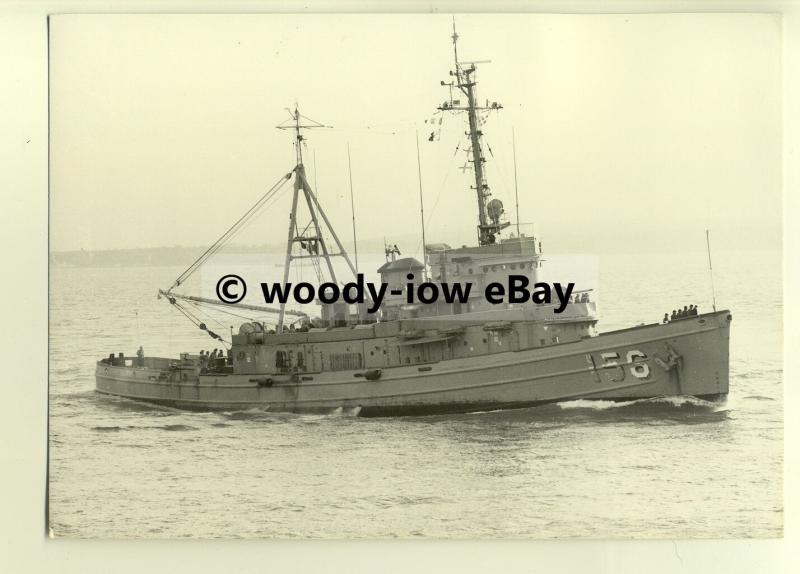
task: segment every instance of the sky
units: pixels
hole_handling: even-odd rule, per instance
[[[347,250],[353,246],[347,151],[350,147],[359,250],[377,250],[384,237],[410,254],[420,252],[420,213],[416,142],[418,131],[427,241],[462,245],[476,242],[477,206],[468,171],[464,174],[466,118],[447,114],[431,143],[429,121],[449,93],[441,86],[453,64],[451,15],[65,15],[50,18],[50,154],[51,248],[55,251],[209,245],[295,164],[290,133],[275,129],[297,102],[302,114],[333,127],[308,132],[306,171]],[[547,250],[561,252],[613,252],[704,249],[707,228],[719,249],[781,248],[781,25],[779,16],[760,14],[599,15],[473,15],[456,15],[461,60],[491,60],[478,66],[478,97],[504,105],[484,123],[488,181],[494,197],[503,200],[509,221],[515,221],[513,132],[521,223],[531,224]],[[236,239],[246,244],[280,244],[286,237],[291,195],[286,194]]]

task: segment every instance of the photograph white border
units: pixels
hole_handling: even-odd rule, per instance
[[[800,394],[797,387],[800,309],[792,294],[800,293],[800,235],[795,228],[800,217],[800,130],[800,7],[796,1],[721,0],[671,1],[622,0],[506,1],[301,1],[117,1],[43,0],[0,3],[0,198],[0,227],[3,239],[3,324],[1,349],[5,351],[2,400],[0,463],[4,503],[0,521],[0,572],[237,572],[256,571],[311,572],[493,572],[681,572],[794,572],[800,563],[798,528],[798,418],[792,415]],[[771,12],[783,15],[784,119],[784,220],[785,366],[784,375],[785,443],[785,538],[781,540],[547,541],[335,541],[81,541],[48,539],[45,526],[47,439],[48,313],[48,152],[47,15],[58,13],[144,13],[399,12],[436,13],[496,12],[605,13],[719,12]]]

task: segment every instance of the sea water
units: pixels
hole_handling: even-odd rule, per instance
[[[213,348],[214,342],[155,295],[157,288],[169,285],[182,269],[166,267],[51,268],[50,339],[49,518],[54,536],[134,538],[406,538],[616,538],[777,537],[783,533],[782,451],[783,447],[781,255],[777,252],[715,253],[716,306],[732,312],[730,397],[723,404],[682,397],[620,402],[575,400],[529,409],[440,416],[372,419],[341,409],[322,415],[279,414],[256,409],[211,413],[186,412],[98,394],[94,391],[94,362],[112,352],[131,354],[142,344],[146,354],[166,357]],[[711,288],[704,253],[615,255],[600,257],[600,332],[660,321],[664,313],[691,303],[710,312]],[[213,325],[223,333],[227,325]]]

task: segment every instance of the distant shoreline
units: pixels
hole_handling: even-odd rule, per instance
[[[185,266],[190,264],[206,251],[206,246],[187,247],[176,246],[172,247],[136,248],[101,250],[52,251],[48,254],[50,267],[71,268],[156,267]],[[275,254],[284,253],[285,247],[268,245],[253,245],[249,246],[236,246],[236,254]],[[753,247],[746,249],[731,249],[717,248],[713,252],[781,252],[782,248],[772,248],[765,246]],[[544,254],[564,256],[581,254],[573,251],[561,250],[546,252]],[[623,256],[630,253],[618,251],[601,251],[591,254],[601,256],[616,255]],[[669,252],[681,252],[687,255],[700,252],[700,249],[684,250],[674,249]],[[664,249],[644,249],[635,253],[665,253]],[[368,242],[364,242],[366,247],[374,247]],[[373,253],[379,253],[381,249],[375,248]],[[362,253],[360,241],[359,246]]]

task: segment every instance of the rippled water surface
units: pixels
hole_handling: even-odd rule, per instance
[[[363,419],[344,411],[321,415],[274,414],[255,409],[221,413],[188,413],[94,393],[94,361],[113,352],[131,354],[141,343],[149,354],[164,356],[213,347],[206,337],[153,294],[182,270],[170,268],[52,268],[51,273],[50,438],[50,522],[55,535],[83,537],[524,537],[776,537],[782,533],[782,349],[780,253],[719,253],[715,261],[718,306],[732,309],[731,394],[724,404],[677,397],[623,403],[572,401],[524,410],[410,418]],[[708,278],[703,254],[615,256],[600,259],[601,331],[655,321],[679,304],[697,303],[709,310]],[[740,275],[742,257],[747,259],[748,274]]]

